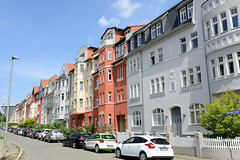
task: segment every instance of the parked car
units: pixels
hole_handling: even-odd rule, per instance
[[[53,129],[55,130],[49,130],[49,131],[45,136],[44,141],[48,141],[50,143],[52,141],[63,141],[64,139],[64,135],[62,131],[63,130],[57,129]]]
[[[24,134],[23,133],[23,130],[25,129],[21,128],[19,129],[17,134],[20,135]]]
[[[27,133],[29,129],[28,128],[24,128],[26,129],[23,129],[22,136],[25,136],[23,137],[27,136]]]
[[[32,131],[35,129],[30,128],[29,128],[27,132],[27,135],[25,136],[30,137],[32,133]]]
[[[18,134],[18,132],[20,129],[21,128],[16,128],[13,132],[14,134]]]
[[[30,137],[33,139],[38,138],[39,134],[40,132],[41,134],[41,130],[35,129],[32,131],[32,133]]]
[[[174,158],[174,154],[173,149],[170,143],[164,138],[157,137],[151,136],[134,136],[119,144],[116,147],[115,153],[117,158],[119,158],[122,156],[126,156],[139,157],[140,159],[141,160],[145,160],[151,158],[158,159],[162,158],[171,160],[172,159]]]
[[[63,146],[70,146],[74,148],[83,147],[85,139],[87,139],[89,136],[89,134],[85,133],[72,133],[66,137],[63,141],[63,143],[62,141]]]
[[[47,133],[51,130],[53,129],[44,129],[39,133],[38,140],[42,140],[43,141]]]
[[[96,154],[97,153],[101,151],[102,150],[107,150],[114,151],[117,144],[117,141],[114,135],[113,134],[101,133],[96,133],[94,134],[93,134],[88,138],[84,141],[84,149],[95,149]]]

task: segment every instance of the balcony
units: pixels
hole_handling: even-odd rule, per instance
[[[87,59],[84,57],[79,57],[75,59],[75,62],[83,62]]]
[[[114,43],[114,39],[108,39],[106,40],[102,40],[104,41],[100,42],[99,46],[99,50],[105,46],[108,45],[113,45]]]

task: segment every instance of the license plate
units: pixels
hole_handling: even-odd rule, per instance
[[[168,151],[168,148],[159,148],[161,152],[162,151]]]
[[[107,145],[108,148],[113,148],[115,146],[111,145]]]

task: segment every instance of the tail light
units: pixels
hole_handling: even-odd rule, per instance
[[[148,146],[149,149],[154,149],[155,147],[153,143],[151,142],[149,143],[144,145]]]
[[[34,134],[37,135],[37,133]]]
[[[43,133],[46,134],[46,132]]]
[[[84,140],[84,138],[80,138],[77,140]]]
[[[118,142],[116,139],[116,144]]]
[[[32,132],[31,130],[30,133]]]
[[[64,132],[62,135],[64,136]]]
[[[52,132],[51,135],[52,136],[53,136]]]
[[[104,143],[104,139],[103,141],[101,138],[100,143]]]
[[[173,146],[171,144],[171,149],[173,149]]]

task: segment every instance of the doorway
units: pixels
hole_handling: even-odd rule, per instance
[[[181,115],[181,111],[180,107],[174,107],[172,110],[172,126],[173,136],[176,137],[181,137],[182,135],[182,124]]]

